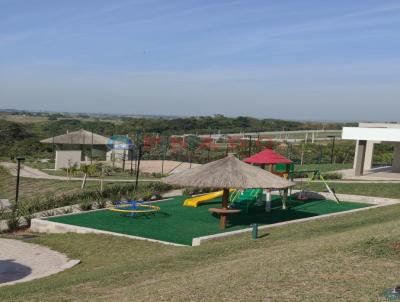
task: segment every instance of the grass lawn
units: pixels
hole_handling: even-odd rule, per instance
[[[50,195],[59,195],[69,193],[81,192],[81,181],[45,180],[47,179],[20,178],[20,200],[22,201],[38,197],[44,197]],[[15,193],[16,177],[10,175],[4,168],[0,167],[0,198],[4,198],[14,200],[15,198]],[[84,190],[90,190],[100,188],[100,183],[96,181],[88,181]],[[104,186],[111,186],[117,184],[123,184],[123,182],[104,182]]]
[[[54,170],[54,163],[47,162],[43,163],[43,162],[34,161],[32,162],[25,162],[24,165],[37,169],[41,170],[46,173],[50,175],[67,177],[67,173],[66,170],[58,169],[60,170]],[[122,179],[131,180],[135,178],[135,174],[130,172],[130,165],[127,165],[125,171],[119,170],[121,171],[113,171],[111,175],[104,175],[104,179],[110,180],[117,179]],[[140,173],[140,178],[151,179],[160,179],[155,177],[150,173]],[[84,173],[81,171],[76,171],[72,177],[83,177]],[[100,178],[98,174],[89,176],[91,178]]]
[[[248,234],[212,241],[198,247],[175,247],[111,236],[70,234],[42,235],[27,241],[45,245],[67,254],[70,258],[82,260],[82,264],[59,274],[27,283],[0,288],[0,301],[281,301],[385,301],[380,295],[386,289],[398,284],[400,267],[400,204],[323,220],[285,226],[262,233],[258,240],[252,240]]]
[[[137,236],[188,245],[192,245],[192,238],[224,232],[219,229],[219,217],[211,215],[207,210],[211,207],[220,207],[221,201],[218,199],[206,205],[202,205],[196,208],[182,206],[183,200],[188,197],[181,196],[171,200],[158,203],[157,205],[161,207],[161,211],[154,216],[139,216],[134,218],[125,214],[114,212],[107,210],[88,212],[80,214],[49,218],[49,220],[62,223],[76,225]],[[224,231],[231,231],[249,227],[251,223],[268,224],[331,213],[369,206],[365,204],[344,202],[339,204],[333,201],[321,200],[311,201],[306,203],[297,201],[290,202],[290,210],[282,210],[279,196],[273,202],[273,208],[271,212],[265,213],[264,206],[254,207],[249,214],[238,214],[230,216],[229,227]]]
[[[344,164],[304,164],[303,166],[299,165],[295,165],[295,171],[310,170],[318,170],[323,173],[325,172],[329,172],[346,169],[351,169],[353,165],[353,163],[346,163]]]
[[[333,183],[328,182],[329,186],[335,189],[336,193],[343,194],[352,194],[357,195],[372,196],[390,198],[396,198],[400,199],[400,183]],[[322,192],[326,190],[325,184],[321,183],[312,183],[306,187],[309,190]],[[301,189],[303,185],[299,185],[295,188]],[[304,187],[307,182],[308,181],[304,181]]]

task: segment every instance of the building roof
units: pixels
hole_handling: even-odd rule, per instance
[[[277,153],[271,149],[264,149],[264,150],[248,158],[245,158],[243,161],[247,163],[258,164],[288,164],[292,163],[292,161],[283,156],[278,153]]]
[[[378,128],[374,127],[343,127],[342,139],[349,140],[362,140],[373,141],[396,142],[400,142],[400,128],[396,128],[388,127],[385,128],[381,127]]]
[[[42,143],[66,144],[81,145],[105,145],[109,142],[109,138],[82,129],[77,131],[72,132],[68,132],[65,134],[52,137],[39,141]]]
[[[169,176],[163,179],[163,182],[170,184],[191,187],[225,188],[234,188],[238,189],[255,188],[266,188],[283,189],[295,185],[295,183],[286,180],[269,172],[245,163],[230,154],[229,156],[219,160]]]

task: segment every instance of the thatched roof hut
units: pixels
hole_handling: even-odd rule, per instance
[[[77,131],[72,132],[68,132],[65,134],[45,139],[40,141],[42,143],[56,144],[65,145],[107,145],[109,139],[101,135],[97,134],[82,129]]]
[[[222,229],[226,227],[227,215],[239,211],[228,208],[229,188],[242,189],[250,188],[277,189],[286,189],[296,184],[257,167],[252,166],[241,161],[234,156],[230,155],[222,159],[179,173],[167,177],[163,179],[164,183],[189,187],[212,187],[223,188],[222,205],[222,209],[209,209],[211,212],[220,214],[220,226]]]
[[[252,166],[241,161],[234,156],[230,155],[222,159],[179,173],[167,177],[163,179],[164,183],[189,187],[205,187],[228,188],[244,189],[249,188],[278,189],[283,189],[295,185],[295,184],[260,168]]]

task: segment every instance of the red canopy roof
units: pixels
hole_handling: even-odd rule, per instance
[[[277,153],[271,149],[264,149],[264,150],[248,158],[245,158],[243,161],[247,163],[258,164],[288,164],[292,163],[292,161]]]

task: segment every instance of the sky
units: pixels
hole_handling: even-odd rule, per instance
[[[0,0],[0,107],[39,111],[58,111],[191,116],[219,114],[230,116],[246,115],[262,118],[274,118],[351,121],[400,121],[400,1],[371,0],[262,0],[225,1],[221,0],[144,1],[126,0]]]

